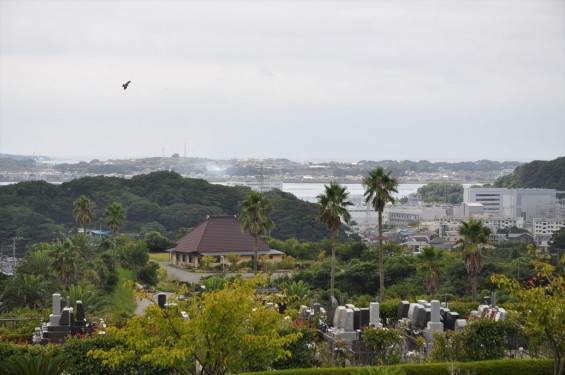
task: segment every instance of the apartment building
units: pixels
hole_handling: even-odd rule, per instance
[[[533,233],[534,239],[536,243],[540,244],[550,239],[554,233],[565,227],[565,218],[562,217],[553,219],[551,218],[533,218]]]
[[[555,213],[557,205],[555,189],[518,189],[496,188],[470,187],[464,189],[464,203],[481,203],[484,207],[484,214],[489,216],[504,217],[523,217],[527,225],[532,223],[534,218],[541,217],[552,217]]]

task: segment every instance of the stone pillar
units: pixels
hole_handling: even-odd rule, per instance
[[[158,306],[162,308],[164,308],[166,303],[166,294],[164,293],[159,293],[157,297],[158,302]]]
[[[61,295],[62,294],[56,293],[52,295],[53,309],[53,315],[61,315]]]
[[[52,300],[53,304],[52,309],[53,313],[49,316],[51,326],[59,326],[60,324],[61,312],[61,294],[57,293],[56,293],[52,295]]]
[[[345,314],[345,310],[346,310],[345,306],[338,306],[335,313],[334,317],[333,326],[336,328],[344,328],[342,327],[343,315]]]
[[[440,302],[437,300],[432,300],[431,303],[431,309],[430,320],[427,324],[427,329],[430,331],[443,331],[444,327],[440,320]]]
[[[334,326],[334,322],[335,314],[337,306],[337,301],[334,296],[330,296],[329,305],[328,304],[327,322],[326,320],[327,326]]]
[[[380,323],[380,306],[378,302],[371,302],[370,305],[370,325],[372,325],[376,327],[382,326]]]
[[[343,315],[342,316],[342,328],[346,331],[354,331],[354,310],[351,308],[346,308]]]

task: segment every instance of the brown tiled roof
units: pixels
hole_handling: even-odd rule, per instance
[[[194,252],[201,253],[212,253],[217,252],[228,253],[249,252],[254,250],[254,239],[249,232],[242,233],[240,224],[234,216],[211,216],[192,231],[177,241],[176,246],[170,250],[175,252],[190,253]],[[258,251],[269,250],[268,244],[262,239],[258,237]]]

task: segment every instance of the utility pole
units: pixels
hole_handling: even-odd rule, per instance
[[[16,264],[17,266],[16,259],[16,240],[19,240],[24,238],[22,237],[14,237],[13,240],[12,248],[13,252],[13,273],[15,273],[16,269]]]

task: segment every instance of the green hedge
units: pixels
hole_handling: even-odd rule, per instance
[[[451,369],[451,373],[457,373],[479,375],[553,375],[553,360],[511,359],[500,360],[468,362],[409,364],[379,367],[385,370],[390,369],[392,373],[398,373],[408,375],[449,375]],[[334,374],[338,375],[353,374],[359,374],[363,372],[364,367],[351,367],[349,368],[330,368],[308,369],[280,370],[275,373],[282,375],[321,374]],[[254,372],[247,375],[263,375],[272,374],[272,372]]]

